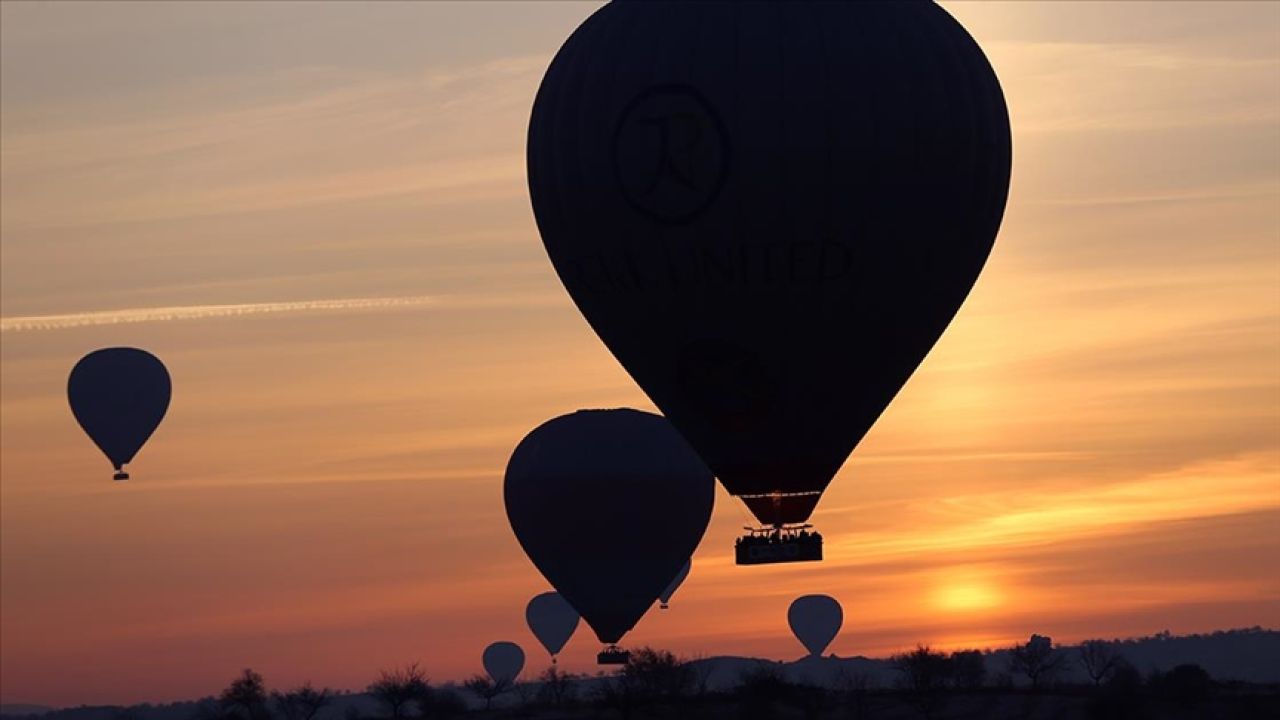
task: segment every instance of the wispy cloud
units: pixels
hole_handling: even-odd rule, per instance
[[[1132,481],[1095,487],[1085,486],[1064,491],[1008,493],[942,498],[931,510],[921,526],[907,528],[909,532],[891,534],[856,532],[838,537],[829,545],[828,557],[852,563],[929,553],[955,553],[1004,547],[1020,547],[1091,535],[1104,535],[1128,531],[1138,524],[1208,517],[1280,507],[1276,481],[1280,458],[1272,452],[1260,452],[1249,456],[1207,462],[1169,472],[1156,473]]]
[[[329,299],[303,301],[134,308],[77,313],[0,318],[0,333],[68,329],[79,327],[182,320],[191,320],[285,313],[304,313],[416,308],[437,305],[441,299],[431,296]]]

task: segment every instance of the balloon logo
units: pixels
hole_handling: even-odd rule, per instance
[[[1012,164],[1009,119],[999,82],[978,45],[946,11],[932,2],[613,3],[603,5],[568,38],[542,79],[530,120],[527,151],[529,193],[544,247],[567,291],[603,342],[734,496],[741,498],[770,537],[750,536],[748,562],[821,559],[821,536],[797,537],[827,485],[941,336],[971,290],[993,246],[1005,208]]]
[[[725,178],[728,153],[722,123],[696,88],[680,85],[650,87],[640,92],[622,112],[614,136],[613,154],[615,178],[621,193],[635,210],[659,222],[672,223],[688,222],[707,207],[719,192]]]
[[[634,410],[581,411],[548,421],[524,437],[508,462],[504,485],[505,508],[513,531],[534,565],[609,647],[597,658],[603,663],[625,661],[626,655],[615,646],[647,611],[693,553],[709,522],[714,498],[714,478],[695,452],[663,417]]]
[[[171,392],[170,376],[162,362],[152,354],[136,348],[118,347],[97,350],[86,355],[75,365],[70,374],[67,388],[69,404],[78,423],[110,461],[115,471],[114,480],[126,480],[129,476],[124,469],[156,429],[165,415],[170,402]]]
[[[837,600],[825,595],[805,595],[793,601],[788,610],[787,616],[789,625],[794,635],[809,652],[811,656],[820,656],[838,633],[843,623],[843,611]]]
[[[681,568],[673,580],[667,586],[659,596],[660,605],[660,609],[668,609],[670,599],[687,577],[691,569],[692,559],[689,559]]]
[[[532,633],[552,657],[553,665],[556,661],[556,656],[563,648],[578,627],[580,617],[577,611],[557,593],[553,591],[540,594],[531,599],[526,608],[526,621]]]
[[[513,683],[523,668],[525,660],[524,652],[516,643],[502,641],[493,643],[486,647],[482,655],[482,662],[486,672],[496,684],[508,685]]]

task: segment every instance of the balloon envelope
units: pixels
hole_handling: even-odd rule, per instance
[[[660,606],[665,609],[667,607],[671,597],[687,577],[691,569],[692,560],[690,557],[681,568],[676,575],[662,592],[659,596]]]
[[[843,621],[843,613],[840,604],[834,599],[825,595],[805,595],[793,601],[788,610],[788,622],[794,635],[813,656],[821,655],[838,633]]]
[[[934,2],[611,2],[598,9],[564,44],[544,76],[530,119],[527,150],[529,192],[544,245],[566,289],[607,347],[720,478],[766,524],[801,522],[811,514],[821,492],[946,328],[985,264],[1002,217],[1009,184],[1011,152],[1008,116],[997,78],[973,38]]]
[[[638,621],[694,551],[709,522],[714,496],[714,476],[665,418],[633,409],[581,411],[548,421],[525,436],[510,458],[505,475],[504,498],[509,521],[523,549],[551,585],[577,610],[603,643],[615,643]]]
[[[523,650],[515,643],[502,641],[490,644],[483,652],[482,657],[483,665],[487,673],[494,682],[501,683],[513,683],[523,667],[525,659]]]
[[[76,420],[93,441],[104,453],[117,471],[130,462],[161,422],[169,405],[171,394],[170,376],[162,362],[152,354],[136,348],[118,347],[97,350],[86,355],[75,365],[70,374],[67,389],[69,402]]]
[[[531,599],[526,608],[526,622],[536,638],[553,657],[561,651],[578,626],[580,617],[578,613],[559,593],[553,591],[540,594]]]

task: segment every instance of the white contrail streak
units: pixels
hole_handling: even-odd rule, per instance
[[[231,317],[266,314],[410,308],[434,305],[439,302],[439,298],[428,296],[333,299],[307,301],[138,308],[64,314],[0,318],[0,333],[46,330],[53,330],[92,326]]]

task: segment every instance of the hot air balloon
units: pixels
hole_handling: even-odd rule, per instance
[[[676,575],[659,596],[660,605],[660,609],[668,609],[670,599],[687,577],[691,569],[692,559],[690,558],[681,568]]]
[[[843,620],[843,611],[837,600],[825,595],[804,595],[791,602],[787,615],[789,625],[793,633],[809,652],[811,656],[820,656],[840,630]]]
[[[553,591],[539,594],[531,599],[526,608],[526,621],[531,631],[552,657],[553,665],[556,661],[556,656],[563,648],[578,626],[580,617],[577,611],[562,597]]]
[[[515,535],[534,565],[608,646],[597,658],[601,664],[624,663],[628,656],[616,645],[653,603],[692,554],[709,523],[714,497],[714,478],[699,457],[665,418],[634,409],[580,411],[550,420],[529,433],[516,448],[507,466],[503,491],[507,515]]]
[[[67,389],[70,406],[78,423],[113,464],[115,480],[127,480],[130,476],[123,470],[156,429],[166,413],[171,397],[170,377],[163,363],[153,355],[141,349],[118,347],[96,350],[86,355],[74,366],[69,377]]]
[[[976,42],[934,2],[786,2],[612,2],[599,9],[568,38],[546,71],[532,110],[526,151],[530,197],[545,248],[561,280],[588,322],[628,372],[704,459],[730,493],[742,499],[762,525],[739,543],[739,563],[821,559],[821,536],[800,531],[834,475],[941,335],[970,291],[993,245],[1006,203],[1012,159],[1008,115],[998,80]]]
[[[482,662],[486,672],[496,685],[508,685],[513,683],[523,668],[525,658],[523,650],[515,643],[503,641],[493,643],[486,647],[482,655]]]

